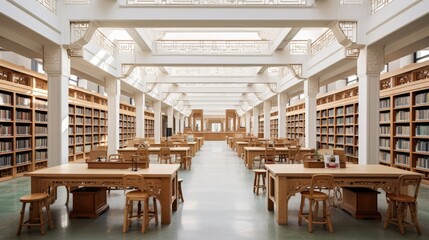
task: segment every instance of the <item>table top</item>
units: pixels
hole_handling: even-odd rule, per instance
[[[187,151],[191,148],[189,147],[169,147],[171,151]],[[135,147],[125,147],[127,148],[118,149],[118,151],[136,151],[139,149]],[[148,150],[151,151],[158,151],[162,148],[160,147],[149,147]]]
[[[368,177],[381,176],[390,177],[394,176],[397,177],[400,175],[406,174],[421,175],[421,174],[403,170],[396,168],[380,165],[361,165],[347,164],[345,168],[332,169],[328,168],[304,168],[303,164],[273,164],[269,165],[265,165],[266,169],[276,176],[286,176],[291,177],[295,176],[298,177],[311,176],[315,174],[331,174],[335,176],[347,176],[351,177],[355,175],[359,177],[370,176]]]
[[[31,172],[25,173],[24,176],[49,177],[87,177],[91,176],[96,177],[115,177],[122,176],[125,174],[137,174],[146,176],[151,177],[167,177],[171,176],[179,169],[180,165],[178,164],[150,164],[148,169],[138,169],[138,171],[131,171],[131,169],[88,169],[87,164],[77,163],[68,163],[66,164],[60,165],[48,168],[41,169]]]
[[[250,151],[265,151],[265,147],[244,147],[245,150]],[[275,147],[275,150],[280,151],[286,151],[290,149],[287,147]],[[306,151],[315,150],[312,148],[301,148],[298,150],[302,151]]]

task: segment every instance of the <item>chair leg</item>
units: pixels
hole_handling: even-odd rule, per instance
[[[298,217],[298,225],[301,226],[302,222],[303,213],[303,209],[305,204],[305,200],[303,196],[301,196],[301,200],[300,205]]]
[[[262,178],[263,188],[262,186],[264,193],[266,190],[266,183],[265,182],[266,174],[262,174]]]
[[[66,190],[66,201],[65,205],[68,206],[69,202],[70,188],[69,186],[65,186]]]
[[[411,203],[409,204],[410,212],[412,217],[412,221],[414,224],[416,228],[417,233],[418,233],[420,236],[421,232],[419,224],[417,217],[417,208],[416,203]]]
[[[400,232],[403,236],[405,232],[404,233],[403,218],[404,220],[403,211],[403,204],[399,202],[396,204],[398,204],[397,209],[397,216],[398,224],[400,231]]]
[[[155,221],[156,226],[157,225],[159,224],[158,213],[157,202],[156,198],[152,198],[153,200],[153,209]]]
[[[316,220],[318,218],[319,206],[319,201],[315,201],[315,205],[313,218],[314,217]]]
[[[129,200],[126,200],[124,211],[124,216],[123,227],[123,231],[125,234],[128,230],[128,221],[129,205]]]
[[[25,211],[26,203],[22,203],[22,207],[21,209],[19,223],[17,233],[18,237],[19,236],[21,232],[22,226],[24,219]]]
[[[313,204],[314,204],[313,200],[310,199],[309,201],[309,205],[308,220],[308,230],[311,234],[313,231]]]
[[[179,198],[180,198],[183,203],[184,201],[184,199],[182,189],[182,185],[180,182],[178,188]]]
[[[257,173],[254,173],[254,180],[253,189],[253,193],[256,193],[257,183]]]
[[[259,188],[260,182],[260,175],[258,172],[256,175],[256,180],[257,178],[256,183],[256,195],[259,195],[259,190],[260,186]]]
[[[145,232],[147,227],[149,224],[149,209],[148,204],[149,202],[147,197],[144,201],[144,206],[142,224],[141,232],[143,233]]]
[[[323,201],[323,211],[324,219],[325,217],[327,224],[328,230],[331,234],[333,232],[333,228],[331,219],[329,209],[328,211],[328,206],[326,201],[327,200]]]
[[[44,225],[43,207],[43,205],[42,201],[39,201],[38,203],[39,207],[39,211],[40,225],[41,234],[43,235],[45,234]]]

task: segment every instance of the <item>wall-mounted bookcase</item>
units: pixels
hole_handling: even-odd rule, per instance
[[[264,138],[264,114],[260,114],[258,118],[259,119],[258,122],[259,122],[258,129],[258,138]]]
[[[47,141],[48,137],[47,124],[48,119],[47,82],[46,76],[10,63],[0,59],[0,181],[6,180],[40,168],[47,167],[48,158],[47,154],[48,150]],[[107,144],[108,127],[107,122],[107,98],[99,94],[87,91],[77,87],[69,86],[69,126],[68,131],[69,149],[69,161],[76,161],[83,160],[89,156],[89,152],[98,146]],[[126,146],[126,142],[135,137],[135,126],[136,118],[135,107],[125,103],[120,103],[120,146]],[[153,137],[153,113],[145,112],[147,122],[146,133]]]
[[[305,141],[305,103],[301,102],[299,102],[292,106],[287,107],[286,112],[286,134],[287,138],[291,140],[298,139],[301,145],[304,145]]]
[[[380,164],[397,167],[402,169],[419,172],[425,174],[427,180],[429,176],[429,73],[429,62],[422,62],[424,63],[413,64],[398,70],[381,76],[380,87],[381,88],[380,107],[380,121],[379,160]]]
[[[270,113],[270,137],[271,139],[278,138],[278,112],[276,111]]]
[[[145,138],[154,138],[154,128],[155,130],[154,123],[154,113],[148,112],[145,111]]]

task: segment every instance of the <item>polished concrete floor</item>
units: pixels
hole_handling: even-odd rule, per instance
[[[68,219],[68,210],[65,204],[65,194],[64,189],[60,188],[59,199],[52,207],[55,228],[47,231],[44,236],[40,235],[38,228],[24,229],[19,239],[110,239],[175,239],[194,240],[205,239],[209,240],[240,239],[270,240],[277,239],[409,239],[414,238],[427,239],[429,232],[429,187],[422,186],[419,196],[419,218],[422,231],[422,236],[417,235],[414,228],[406,229],[406,236],[401,236],[396,226],[391,226],[385,231],[381,220],[356,220],[340,209],[331,208],[334,229],[334,233],[328,233],[324,227],[320,226],[315,227],[314,233],[307,233],[307,225],[297,226],[297,211],[299,204],[299,196],[293,197],[290,202],[289,225],[277,225],[273,213],[266,210],[266,194],[257,196],[252,193],[253,172],[245,168],[240,158],[223,142],[207,142],[193,160],[192,170],[181,170],[179,174],[184,180],[183,187],[185,202],[179,204],[178,210],[173,213],[172,224],[165,226],[156,226],[152,222],[149,231],[144,234],[139,233],[139,223],[134,223],[128,233],[122,233],[122,229],[124,197],[123,191],[113,191],[107,199],[111,209],[96,219]],[[28,193],[30,189],[29,179],[24,177],[0,183],[0,239],[17,239],[15,235],[20,207],[19,197]],[[379,209],[383,216],[386,210],[386,203],[384,194],[379,194]]]

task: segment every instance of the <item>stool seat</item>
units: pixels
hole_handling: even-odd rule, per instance
[[[315,200],[320,201],[326,200],[329,199],[329,195],[326,194],[326,193],[318,191],[314,191],[313,194],[312,198]],[[301,194],[303,197],[309,198],[310,196],[310,191],[305,191],[301,192]]]
[[[147,198],[149,198],[149,194],[148,193],[142,192],[138,190],[136,190],[126,193],[126,198],[130,200],[135,201],[141,200]]]
[[[391,193],[389,193],[385,196],[389,199],[393,201],[397,201],[407,203],[412,203],[416,201],[416,199],[414,197],[406,195]]]
[[[45,199],[49,197],[50,196],[46,193],[32,193],[34,194],[27,195],[20,198],[20,202],[31,203],[31,202],[40,201]]]

